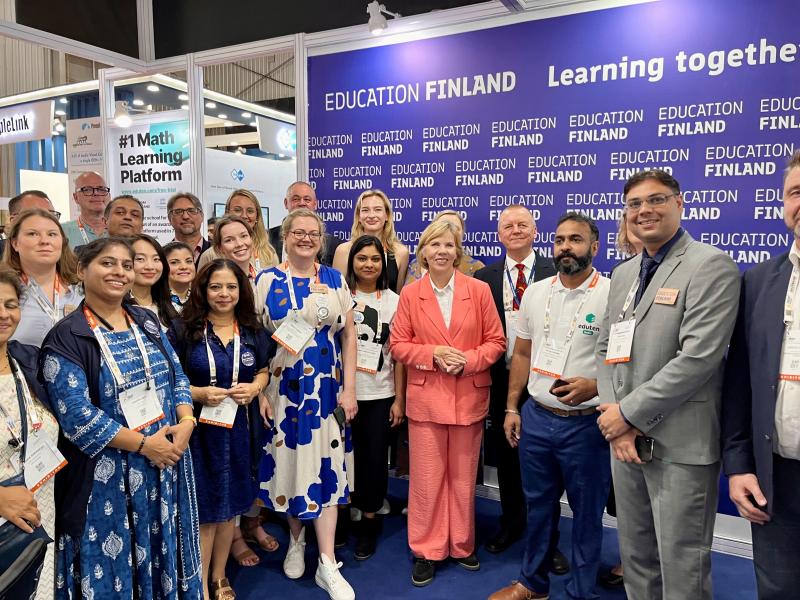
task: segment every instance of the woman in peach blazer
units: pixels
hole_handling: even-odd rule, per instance
[[[434,577],[434,563],[450,556],[467,570],[477,570],[480,566],[474,552],[474,494],[483,424],[488,408],[491,380],[489,369],[505,352],[505,337],[488,285],[459,273],[456,268],[463,255],[460,234],[451,223],[441,220],[428,226],[420,238],[416,255],[428,272],[423,278],[403,288],[393,326],[390,345],[392,357],[406,365],[408,375],[406,396],[410,451],[410,473],[408,535],[415,562],[411,581],[418,586],[428,585]]]

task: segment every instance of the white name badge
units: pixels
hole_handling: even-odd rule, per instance
[[[781,362],[780,375],[780,380],[800,381],[800,331],[792,329],[786,332],[783,347],[783,354]]]
[[[67,462],[56,446],[44,432],[36,431],[29,434],[26,449],[24,472],[25,485],[34,492],[47,482],[59,471],[66,466]]]
[[[357,345],[357,370],[368,373],[373,374],[377,373],[382,350],[381,344],[359,339]]]
[[[540,374],[557,379],[562,377],[564,370],[568,353],[568,348],[563,345],[557,345],[551,340],[546,340],[538,349],[532,370]]]
[[[135,431],[139,431],[165,417],[155,389],[155,382],[153,382],[148,390],[146,383],[142,383],[131,389],[120,392],[120,404],[129,428]]]
[[[216,406],[203,406],[198,420],[202,423],[228,428],[232,428],[236,417],[239,405],[229,396]]]
[[[517,324],[519,313],[519,311],[505,311],[506,331],[507,341],[506,356],[506,360],[509,365],[513,355],[515,341],[517,334]]]
[[[605,364],[613,364],[631,361],[631,353],[636,320],[630,319],[621,322],[613,323],[610,328],[608,345]]]
[[[305,346],[315,333],[315,327],[309,324],[292,312],[290,315],[273,334],[272,338],[282,346],[288,350],[292,355],[297,355]]]

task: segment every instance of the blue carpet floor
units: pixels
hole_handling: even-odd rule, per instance
[[[371,559],[361,562],[354,560],[352,539],[348,547],[337,551],[337,558],[344,563],[342,573],[354,587],[358,600],[414,598],[429,600],[480,600],[517,578],[523,543],[518,542],[504,553],[497,555],[490,554],[481,546],[477,549],[482,568],[476,572],[468,572],[453,562],[438,565],[434,581],[427,587],[415,589],[410,580],[412,564],[407,544],[405,517],[393,513],[384,519],[384,530],[376,553]],[[306,573],[300,580],[292,581],[283,576],[282,565],[289,534],[279,525],[269,524],[265,528],[279,539],[282,548],[271,554],[259,553],[262,562],[256,567],[240,568],[231,560],[228,575],[240,600],[269,598],[323,600],[328,598],[327,594],[315,585],[314,578],[318,556],[315,544],[309,543],[306,553]],[[713,560],[714,597],[721,600],[750,600],[756,598],[752,561],[715,553]],[[476,509],[477,538],[480,545],[495,531],[500,503],[478,497]],[[606,529],[604,533],[603,562],[605,566],[612,566],[618,559],[616,530]],[[404,504],[407,492],[407,481],[392,479],[390,483],[390,500],[393,506],[400,507]],[[562,517],[560,550],[570,557],[571,519]],[[551,582],[551,599],[565,599],[567,576],[553,578]],[[611,600],[625,599],[625,591],[610,591],[598,586],[599,598]]]

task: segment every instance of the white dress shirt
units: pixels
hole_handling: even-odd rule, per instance
[[[774,422],[775,430],[773,449],[783,457],[796,460],[800,459],[800,381],[784,380],[780,378],[778,388]],[[800,330],[800,285],[794,296],[793,302],[795,319],[791,326],[796,331]],[[789,259],[794,269],[800,268],[800,253],[796,244],[792,242]],[[781,352],[781,366],[783,364],[786,347],[786,331]]]
[[[440,289],[434,284],[432,279],[430,279],[431,285],[439,305],[446,327],[449,329],[452,313],[452,309],[454,293],[454,287],[455,271],[449,281],[444,287]]]
[[[506,254],[505,271],[502,278],[503,284],[503,302],[505,315],[506,333],[507,342],[506,347],[506,368],[510,369],[517,329],[516,322],[519,314],[519,310],[513,310],[514,291],[519,271],[516,266],[517,264],[524,264],[523,275],[529,286],[532,283],[536,256],[532,249],[530,253],[521,263],[516,262]],[[509,277],[512,283],[509,283]]]

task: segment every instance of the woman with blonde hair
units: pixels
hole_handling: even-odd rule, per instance
[[[268,234],[265,228],[260,204],[257,198],[251,191],[244,189],[237,189],[230,194],[225,205],[225,216],[233,216],[238,217],[245,221],[252,231],[252,256],[250,261],[256,273],[262,270],[278,264],[278,255],[270,243]],[[212,260],[222,257],[213,246],[203,253],[198,264],[198,270]]]
[[[19,276],[23,284],[23,293],[20,299],[20,308],[24,326],[17,329],[12,339],[22,343],[40,347],[44,338],[55,323],[75,309],[84,297],[78,286],[77,260],[56,217],[46,210],[30,209],[21,212],[15,220],[8,233],[8,240],[5,246],[4,260]]]
[[[466,232],[466,228],[464,220],[460,213],[454,210],[443,210],[437,214],[431,224],[444,220],[454,225],[457,230],[461,241]],[[474,275],[477,271],[485,266],[482,262],[472,257],[465,252],[462,252],[462,257],[460,262],[457,266],[459,272],[470,277]],[[407,285],[422,278],[426,271],[426,269],[417,258],[409,264],[405,285]]]
[[[387,265],[388,288],[399,293],[405,282],[409,259],[409,249],[399,241],[394,228],[392,210],[390,200],[383,191],[376,189],[371,189],[363,192],[357,200],[354,210],[354,216],[350,241],[337,246],[332,266],[344,274],[347,270],[348,258],[353,241],[364,235],[370,235],[378,238],[382,242]]]

